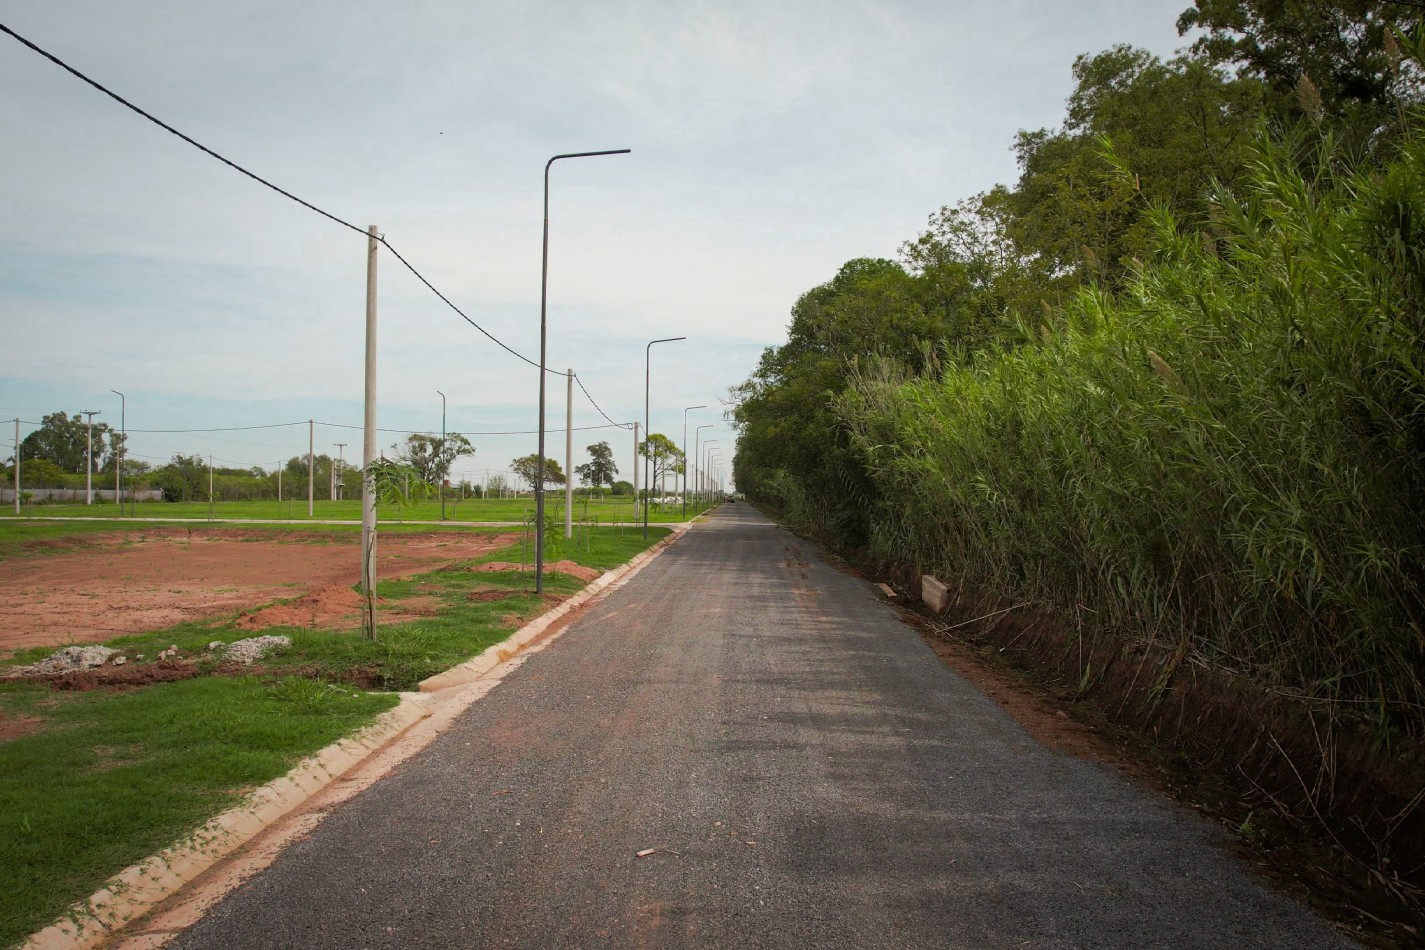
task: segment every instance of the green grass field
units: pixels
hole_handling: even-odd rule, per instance
[[[249,501],[215,502],[211,507],[205,502],[145,502],[125,506],[124,516],[151,519],[199,520],[218,519],[308,520],[307,503],[302,499],[287,501]],[[535,508],[534,498],[525,497],[506,499],[467,499],[463,501],[446,499],[446,520],[520,522],[532,518]],[[631,497],[596,500],[575,499],[574,516],[577,521],[593,520],[600,524],[634,521]],[[21,517],[79,517],[118,518],[120,509],[114,503],[52,504],[22,505]],[[438,522],[441,518],[440,500],[424,501],[402,508],[383,509],[377,513],[382,522]],[[360,500],[316,500],[313,505],[312,520],[360,521]],[[652,506],[649,523],[679,522],[685,519],[682,505]],[[546,512],[562,522],[564,511],[563,492],[546,495]],[[16,517],[12,506],[0,509],[0,519]],[[690,518],[700,511],[690,502],[686,517]]]
[[[520,560],[517,544],[425,574],[379,583],[378,639],[366,640],[357,630],[323,631],[273,626],[260,632],[292,637],[291,648],[264,659],[250,676],[212,675],[218,662],[205,646],[256,635],[237,626],[238,614],[108,641],[132,660],[128,668],[174,644],[203,674],[183,681],[79,691],[55,690],[49,682],[0,682],[0,724],[24,733],[0,744],[0,946],[11,946],[47,924],[122,868],[171,844],[254,788],[280,775],[301,759],[366,723],[397,702],[394,693],[367,691],[414,689],[419,681],[483,651],[550,607],[548,599],[534,595],[531,571],[466,571],[477,562]],[[605,527],[557,545],[548,554],[600,570],[615,567],[669,534],[670,528],[652,528],[647,542],[640,531]],[[8,543],[22,555],[44,557],[46,546],[23,546],[27,538],[49,541],[143,524],[0,522],[0,554]],[[545,592],[566,595],[583,588],[583,581],[563,574],[549,574]],[[403,602],[418,598],[426,607],[419,619],[397,622]],[[22,650],[7,663],[33,662],[52,648]],[[429,523],[397,530],[432,530]],[[262,526],[276,534],[292,527]]]

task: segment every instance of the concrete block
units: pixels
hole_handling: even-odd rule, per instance
[[[949,594],[948,587],[942,582],[930,575],[921,575],[921,599],[933,613],[938,615],[945,610],[949,602]]]

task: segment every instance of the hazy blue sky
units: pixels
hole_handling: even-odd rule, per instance
[[[1016,131],[1060,122],[1074,56],[1126,41],[1166,55],[1182,45],[1173,24],[1187,0],[1020,0],[1016,2],[418,2],[92,2],[0,0],[0,22],[233,160],[361,227],[371,223],[469,315],[516,350],[537,360],[542,167],[552,153],[628,147],[633,155],[556,164],[552,188],[549,366],[573,369],[616,420],[642,419],[644,343],[659,336],[690,339],[654,348],[654,429],[681,438],[683,407],[706,402],[691,423],[714,422],[727,461],[733,444],[718,401],[751,371],[762,348],[780,342],[795,298],[856,256],[893,256],[937,208],[1016,177],[1010,146]],[[253,183],[136,116],[9,38],[0,34],[0,151],[5,229],[0,234],[0,419],[93,408],[117,423],[117,389],[127,393],[130,430],[266,425],[306,420],[361,426],[365,240]],[[439,429],[442,389],[452,432],[533,430],[538,372],[490,344],[382,252],[380,278],[379,425],[396,430]],[[214,434],[133,432],[130,452],[159,462],[178,451],[266,467],[307,450],[306,426]],[[534,436],[472,436],[478,454],[456,468],[476,477],[534,449]],[[360,431],[319,426],[316,450],[359,457]],[[576,433],[576,464],[588,443],[608,438],[627,474],[632,437],[614,429]],[[551,377],[550,425],[564,425],[563,379]],[[604,422],[576,391],[575,426]],[[562,459],[563,435],[554,434],[549,452]]]

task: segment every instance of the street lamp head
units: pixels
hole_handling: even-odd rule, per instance
[[[546,174],[553,163],[557,160],[575,158],[605,156],[631,153],[631,149],[616,149],[614,150],[607,150],[572,153],[557,154],[550,158],[546,165]]]

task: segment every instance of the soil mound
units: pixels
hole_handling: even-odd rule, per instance
[[[329,585],[316,588],[296,600],[286,604],[273,605],[242,617],[235,625],[242,630],[258,630],[278,626],[317,628],[348,620],[354,615],[359,615],[362,607],[361,595],[349,587],[341,585]]]

